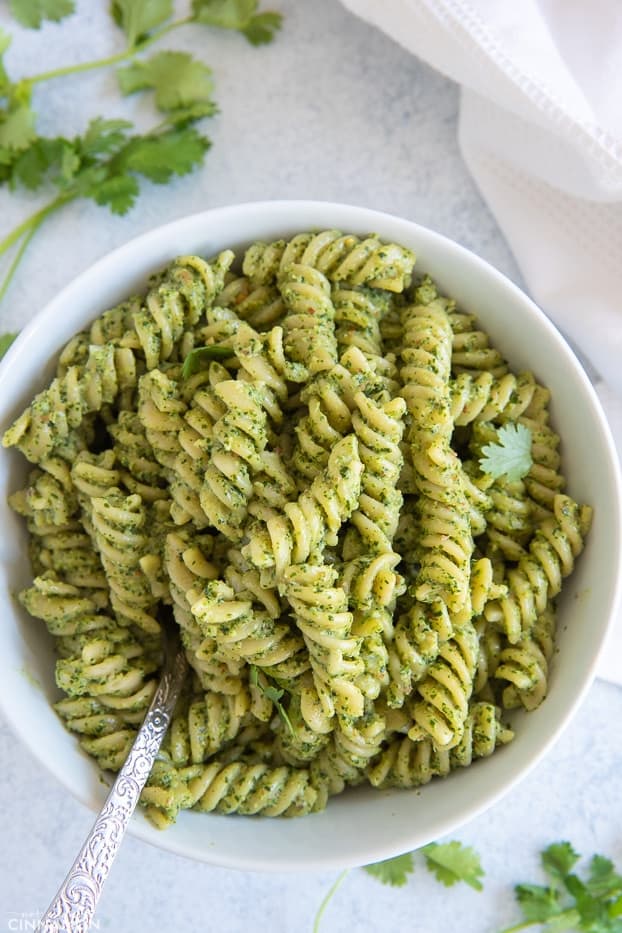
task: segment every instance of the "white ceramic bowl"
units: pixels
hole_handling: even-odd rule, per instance
[[[0,366],[0,427],[2,431],[51,377],[56,355],[68,339],[103,311],[145,284],[147,277],[178,254],[193,252],[209,256],[228,246],[240,251],[253,240],[275,238],[310,229],[337,228],[362,235],[371,231],[416,250],[418,271],[426,271],[466,310],[475,313],[515,370],[530,369],[552,392],[551,418],[562,439],[563,461],[570,495],[594,506],[594,524],[574,575],[566,583],[559,607],[559,649],[551,669],[549,697],[536,712],[515,716],[516,740],[489,758],[416,791],[353,790],[331,800],[325,812],[292,821],[182,813],[175,827],[159,833],[137,812],[130,827],[133,835],[176,853],[228,867],[257,870],[331,869],[368,863],[418,847],[458,827],[498,800],[537,763],[567,724],[592,681],[599,651],[618,602],[621,531],[620,481],[613,443],[594,391],[571,350],[542,312],[509,280],[466,249],[409,221],[361,208],[320,202],[271,202],[240,205],[197,214],[152,231],[111,253],[75,280],[26,327]],[[97,810],[107,794],[96,767],[58,720],[50,705],[55,698],[53,647],[42,623],[28,618],[11,595],[30,582],[25,529],[6,504],[6,495],[22,485],[28,468],[19,453],[3,450],[0,456],[1,585],[0,590],[0,704],[9,723],[36,756],[78,799]]]

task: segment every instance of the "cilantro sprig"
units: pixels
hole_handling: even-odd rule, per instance
[[[76,198],[86,197],[118,214],[124,214],[133,206],[140,191],[140,178],[162,185],[199,167],[211,143],[193,127],[197,121],[216,114],[211,68],[188,53],[166,50],[144,58],[143,52],[172,31],[193,24],[239,31],[253,46],[271,41],[281,24],[281,14],[258,11],[258,0],[193,0],[189,15],[175,20],[173,0],[112,0],[110,14],[125,36],[125,48],[105,58],[71,64],[13,81],[8,73],[3,60],[12,38],[0,29],[0,183],[13,191],[23,188],[34,191],[45,187],[55,192],[49,203],[18,225],[0,241],[0,258],[13,248],[15,252],[0,286],[1,301],[33,236],[49,216]],[[63,136],[45,137],[38,135],[32,101],[33,89],[39,84],[73,74],[124,64],[117,72],[120,92],[125,95],[151,91],[154,105],[164,120],[145,133],[138,133],[129,122],[98,117],[91,122],[83,135],[69,140]],[[9,0],[12,13],[23,25],[38,29],[44,20],[58,21],[73,12],[74,0]]]
[[[75,12],[75,0],[10,0],[9,7],[12,14],[19,23],[27,28],[38,29],[45,20],[54,22],[58,22]]]
[[[251,665],[249,679],[251,685],[259,689],[267,699],[271,701],[288,730],[293,737],[294,730],[287,711],[281,701],[285,694],[285,690],[272,682],[265,672],[260,672],[256,665]]]
[[[574,930],[586,933],[622,933],[622,877],[611,860],[601,855],[594,855],[588,863],[587,870],[581,878],[574,870],[581,857],[568,841],[551,844],[541,854],[542,867],[549,880],[547,885],[521,883],[515,886],[515,895],[523,916],[522,922],[505,929],[502,933],[515,933],[536,924],[540,925],[542,930],[557,933]]]
[[[422,855],[427,868],[440,883],[450,887],[461,881],[479,891],[483,888],[481,880],[484,874],[479,855],[471,848],[456,840],[445,843],[431,843],[414,852],[409,852],[389,859],[363,866],[363,870],[382,883],[394,887],[403,887],[407,882],[409,877],[415,870],[415,855]],[[314,933],[319,933],[320,922],[328,904],[349,873],[345,870],[339,876],[323,900],[316,915],[313,929]]]
[[[60,137],[42,141],[17,163],[16,172],[22,184],[28,187],[37,187],[43,177],[58,192],[51,201],[20,224],[0,242],[0,257],[19,242],[19,248],[0,288],[0,300],[4,296],[26,247],[36,232],[50,215],[66,204],[79,198],[88,198],[120,215],[125,214],[134,204],[139,194],[141,177],[159,185],[169,182],[174,175],[184,176],[200,165],[211,143],[192,126],[177,126],[166,121],[144,134],[135,134],[133,125],[128,121],[97,118],[91,122],[82,136],[71,139]]]
[[[497,441],[482,447],[482,456],[479,461],[482,471],[493,478],[505,477],[508,481],[513,482],[520,480],[529,472],[533,462],[531,454],[532,434],[528,427],[519,423],[504,425],[497,430]]]
[[[482,890],[482,884],[480,880],[484,873],[478,854],[471,848],[455,840],[447,843],[431,843],[416,851],[424,857],[426,866],[439,882],[448,887],[460,882],[464,882],[477,890]],[[407,876],[415,871],[414,853],[407,853],[384,861],[364,866],[364,870],[383,883],[395,886],[403,886],[407,881]]]

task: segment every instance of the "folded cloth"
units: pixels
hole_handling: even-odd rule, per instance
[[[557,0],[523,0],[519,3],[487,0],[341,0],[353,12],[376,25],[409,50],[461,85],[459,139],[464,159],[509,242],[531,295],[594,367],[600,395],[619,447],[622,451],[622,161],[622,7],[617,0],[591,0],[589,6]],[[622,622],[620,618],[598,673],[622,685]]]

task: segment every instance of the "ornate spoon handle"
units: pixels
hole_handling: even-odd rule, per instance
[[[44,933],[88,933],[100,894],[165,734],[187,669],[187,662],[183,652],[178,650],[170,667],[164,672],[151,704],[129,754],[113,785],[101,811],[55,898],[42,918],[38,930]]]

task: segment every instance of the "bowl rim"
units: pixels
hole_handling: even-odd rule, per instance
[[[620,555],[622,535],[622,479],[615,445],[598,397],[577,356],[555,326],[529,296],[506,276],[477,254],[442,234],[402,217],[364,207],[329,201],[298,200],[253,201],[200,211],[154,228],[124,243],[100,258],[71,281],[34,315],[11,346],[0,364],[0,400],[23,351],[47,323],[51,325],[65,304],[73,302],[89,283],[114,270],[123,258],[142,257],[138,275],[144,283],[147,267],[152,269],[156,264],[152,257],[163,240],[175,244],[176,234],[192,228],[217,229],[222,221],[241,220],[240,241],[245,241],[244,226],[250,217],[265,215],[272,222],[281,217],[283,229],[302,229],[295,219],[299,212],[307,218],[305,226],[327,227],[326,218],[339,216],[341,229],[348,229],[347,217],[352,217],[352,225],[369,229],[389,225],[403,230],[423,244],[430,243],[469,262],[478,272],[513,294],[564,347],[569,364],[589,401],[611,470],[615,501],[611,504],[617,515],[617,538],[612,549]],[[535,767],[567,727],[593,682],[599,655],[622,601],[622,575],[617,575],[608,604],[608,620],[598,648],[585,668],[572,701],[558,719],[556,727],[539,746],[537,752],[505,782],[462,810],[459,820],[451,816],[437,822],[434,838],[454,830],[468,822],[501,799]],[[360,851],[334,858],[329,851],[319,857],[305,857],[299,862],[274,858],[264,865],[242,853],[233,858],[209,851],[209,846],[193,845],[176,837],[174,832],[158,833],[144,820],[133,819],[128,830],[133,836],[171,852],[226,867],[247,870],[287,871],[340,869],[362,864]],[[29,733],[21,731],[11,709],[11,700],[0,679],[0,709],[13,732],[45,767],[81,802],[96,812],[101,805],[82,783],[76,781],[59,760],[47,758]],[[413,847],[404,833],[397,844],[376,845],[369,861],[387,858]],[[317,216],[317,225],[308,220],[309,214]],[[417,847],[425,841],[415,841]]]

